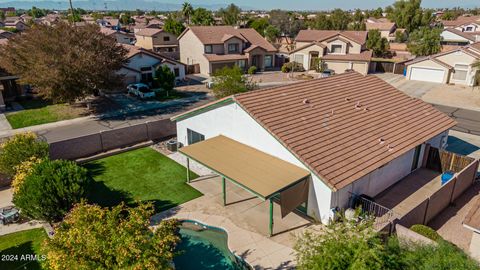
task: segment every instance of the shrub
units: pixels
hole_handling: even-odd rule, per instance
[[[305,71],[305,70],[302,64],[295,62],[284,63],[281,69],[282,72],[285,73],[291,72],[293,68],[293,72],[301,72]]]
[[[252,75],[256,73],[257,71],[257,67],[255,66],[251,66],[250,68],[249,66],[247,73],[250,75]]]
[[[156,69],[154,83],[165,91],[167,92],[167,96],[170,91],[174,88],[175,84],[175,75],[170,69],[167,65],[161,65]]]
[[[174,219],[163,221],[153,231],[150,227],[150,218],[154,213],[152,204],[142,204],[134,208],[125,207],[123,203],[110,209],[94,205],[88,205],[81,202],[74,207],[56,231],[54,237],[46,241],[43,247],[46,252],[48,269],[172,269],[172,262],[176,245],[180,239],[178,235],[178,221]]]
[[[48,151],[49,147],[47,143],[38,140],[37,136],[33,133],[23,133],[15,135],[11,138],[0,144],[0,172],[8,176],[13,177],[16,173],[18,166],[24,162],[34,157],[41,159],[48,158]]]
[[[224,67],[220,70],[216,71],[212,79],[213,85],[213,92],[216,98],[221,98],[235,94],[249,91],[255,89],[257,85],[249,78],[243,74],[242,70],[237,66],[230,67]]]
[[[34,165],[29,174],[24,178],[23,183],[19,185],[18,190],[14,193],[13,200],[14,204],[27,216],[36,219],[52,222],[61,220],[66,213],[77,203],[84,197],[89,181],[86,169],[77,165],[75,162],[70,161],[58,160],[52,161],[48,159]]]
[[[421,224],[415,224],[410,227],[410,231],[411,230],[434,241],[438,241],[442,239],[442,238],[436,231],[429,227]]]
[[[42,161],[42,160],[35,157],[31,157],[30,159],[22,163],[18,166],[16,168],[16,173],[12,181],[12,188],[14,193],[16,193],[19,189],[21,185],[24,181],[26,177],[32,173],[34,166]]]

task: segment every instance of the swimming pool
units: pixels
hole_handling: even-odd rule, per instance
[[[251,269],[245,261],[235,255],[229,250],[227,242],[227,233],[222,229],[202,224],[198,222],[187,220],[182,220],[180,228],[181,241],[177,247],[177,251],[181,253],[174,258],[174,262],[176,270],[201,270],[206,269],[244,270]]]

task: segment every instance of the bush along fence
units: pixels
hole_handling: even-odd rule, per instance
[[[168,119],[153,121],[116,129],[104,131],[92,134],[49,143],[50,151],[50,159],[61,159],[74,160],[92,156],[113,150],[132,146],[140,143],[160,140],[175,136],[176,132],[176,124]]]

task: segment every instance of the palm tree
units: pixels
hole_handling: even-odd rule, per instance
[[[182,13],[187,22],[187,24],[190,24],[190,17],[192,14],[194,10],[191,4],[187,2],[184,2],[182,8]]]

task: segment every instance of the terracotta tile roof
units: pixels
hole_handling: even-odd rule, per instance
[[[143,28],[143,29],[135,33],[135,35],[143,36],[147,36],[150,37],[155,35],[161,32],[163,32],[163,29],[153,28]]]
[[[332,189],[337,191],[391,161],[429,139],[454,126],[456,122],[425,102],[408,96],[376,76],[370,75],[364,76],[355,72],[349,72],[340,75],[235,95],[230,97],[291,152]],[[216,103],[228,101],[224,99]],[[192,110],[186,114],[193,114]]]
[[[478,198],[468,213],[463,222],[463,224],[475,230],[480,231],[480,198]]]
[[[338,76],[260,91],[237,95],[235,99],[242,107],[333,188],[342,188],[434,136],[454,126],[455,122],[428,104],[410,97],[394,88],[382,80],[374,76],[363,76],[357,73],[347,73]],[[386,141],[382,144],[378,143],[380,138]],[[356,103],[360,101],[360,107],[356,108]],[[388,146],[392,147],[389,151]]]
[[[366,42],[368,31],[348,31],[326,30],[300,30],[295,40],[298,41],[307,42],[322,41],[331,38],[335,36],[340,35],[344,37],[360,44],[364,44]]]
[[[237,37],[252,44],[263,48],[268,51],[276,51],[275,47],[267,41],[259,34],[254,29],[248,28],[237,29],[231,26],[191,26],[183,32],[179,37],[180,39],[186,31],[192,31],[198,38],[203,44],[223,44],[226,38],[230,38],[233,36]]]
[[[450,27],[460,26],[469,23],[476,22],[477,24],[480,23],[480,16],[460,16],[453,20],[441,20],[442,24],[445,26],[452,26]]]
[[[115,34],[117,31],[110,28],[104,27],[100,27],[100,32],[104,34],[105,35],[109,36]]]
[[[315,45],[319,46],[323,48],[326,48],[326,46],[319,42],[312,42],[310,43],[295,49],[290,52],[290,54],[295,52],[300,51],[311,46]]]
[[[321,59],[326,60],[338,60],[357,61],[370,61],[372,57],[372,51],[364,51],[358,54],[351,53],[342,55],[343,54],[327,54],[323,56],[321,56]]]
[[[235,60],[248,59],[248,58],[246,55],[242,54],[204,54],[208,61],[231,61]]]
[[[391,42],[390,44],[389,42],[390,50],[393,51],[407,51],[407,44],[405,43],[399,43]]]
[[[480,42],[475,42],[477,43],[470,44],[470,47],[475,49],[479,51],[480,51]]]
[[[457,35],[465,38],[472,41],[475,41],[475,37],[470,33],[464,32],[454,28],[448,28],[443,30],[446,31],[453,33]]]
[[[388,30],[390,31],[395,25],[395,23],[389,22],[385,23],[366,23],[366,29],[367,31],[375,29],[382,30]]]

